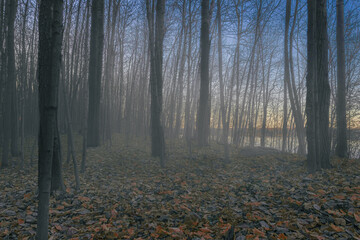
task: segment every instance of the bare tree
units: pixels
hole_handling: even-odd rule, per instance
[[[198,143],[201,147],[208,143],[208,139],[210,128],[210,124],[209,117],[210,119],[209,106],[209,87],[210,83],[209,78],[209,66],[210,44],[210,38],[209,33],[210,23],[209,4],[209,0],[201,0],[201,22],[200,45],[200,81],[201,79],[200,87],[200,96],[198,109],[197,114],[197,133]]]
[[[229,122],[227,118],[227,109],[225,105],[224,86],[223,71],[222,50],[222,33],[221,12],[221,0],[217,0],[217,15],[218,39],[218,52],[219,72],[220,94],[220,107],[222,123],[223,131],[224,154],[225,161],[228,162],[229,160],[229,149],[228,136]],[[231,99],[229,102],[229,107],[231,111]],[[234,59],[236,59],[237,52],[236,50]],[[234,74],[232,74],[232,82],[234,78]],[[229,114],[230,116],[230,112],[229,110]],[[232,85],[231,88],[232,90]]]
[[[83,86],[84,84],[83,97],[83,103],[82,105],[84,109],[83,114],[83,119],[84,125],[82,129],[82,151],[81,170],[79,170],[83,173],[85,172],[86,164],[86,160],[87,154],[86,150],[87,144],[87,125],[88,103],[88,88],[86,83],[84,80]],[[85,58],[88,57],[88,42],[89,32],[90,4],[90,0],[87,0],[86,5],[86,14],[83,16],[86,18],[85,29],[85,44],[84,54]],[[84,61],[83,64],[82,68],[84,72],[88,71],[88,67],[89,65],[87,61]],[[83,79],[87,78],[86,77],[86,74],[85,73]]]
[[[284,77],[289,95],[290,102],[292,113],[295,123],[296,127],[296,131],[298,139],[298,152],[301,154],[305,154],[305,149],[304,122],[302,117],[301,110],[299,102],[299,98],[297,92],[295,84],[295,76],[294,71],[292,54],[293,48],[292,44],[293,40],[293,35],[298,11],[298,7],[299,1],[297,0],[296,1],[293,20],[293,24],[290,33],[289,37],[289,31],[291,8],[291,0],[287,0],[286,7],[285,33],[284,61],[285,73]]]
[[[160,164],[163,168],[165,164],[165,144],[164,133],[161,121],[162,109],[162,92],[163,84],[162,73],[163,51],[163,41],[165,32],[164,25],[165,4],[165,0],[156,0],[156,19],[154,19],[155,11],[155,1],[146,0],[147,18],[148,19],[149,35],[150,67],[150,79],[151,101],[151,141],[152,157],[160,157]]]
[[[18,154],[17,137],[18,139],[17,122],[17,115],[16,88],[15,54],[14,43],[14,25],[16,13],[17,5],[17,1],[6,0],[6,5],[5,13],[6,27],[6,56],[3,58],[6,70],[5,75],[5,94],[3,103],[4,115],[4,122],[3,147],[2,162],[1,167],[4,168],[8,166],[9,144],[11,147],[11,156],[17,156]],[[11,145],[10,142],[10,138],[11,140]]]
[[[11,156],[19,156],[18,141],[18,117],[17,94],[16,74],[15,59],[14,34],[14,26],[17,8],[18,0],[14,0],[12,1],[7,1],[8,6],[8,10],[7,41],[6,47],[7,55],[7,78],[10,83],[10,87],[9,91],[11,92],[11,114],[10,112],[11,120],[11,127],[10,125],[11,133]]]
[[[180,67],[178,75],[178,86],[177,99],[178,103],[177,107],[176,118],[175,133],[175,137],[178,137],[180,132],[181,125],[183,121],[182,115],[183,97],[184,83],[183,81],[185,69],[186,55],[187,33],[188,28],[186,25],[186,2],[187,1],[183,0],[181,12],[182,12],[182,21],[183,41],[182,52],[180,62]]]
[[[308,152],[307,162],[309,171],[312,172],[324,168],[330,168],[329,115],[330,91],[328,76],[328,49],[327,26],[327,15],[326,0],[308,0],[308,60],[307,64],[308,68],[307,84],[306,110],[307,118],[307,130]]]
[[[54,144],[57,133],[57,122],[58,96],[58,90],[60,74],[62,35],[63,0],[49,1],[42,0],[40,4],[39,21],[39,43],[38,66],[39,96],[40,127],[39,138],[39,154],[38,175],[39,197],[37,224],[37,239],[44,240],[48,238],[49,209],[52,169],[52,161],[54,157]]]
[[[92,2],[91,15],[91,31],[90,50],[89,73],[88,77],[89,85],[89,105],[88,109],[87,130],[87,147],[96,147],[100,145],[100,101],[101,87],[102,65],[103,52],[104,30],[104,0],[93,0]]]
[[[344,24],[344,0],[337,0],[336,4],[337,14],[336,34],[337,48],[337,94],[336,98],[337,102],[336,108],[337,122],[336,154],[340,157],[347,157],[347,140],[346,131],[347,127],[346,112],[346,91],[345,84],[346,80],[345,71],[345,47]]]

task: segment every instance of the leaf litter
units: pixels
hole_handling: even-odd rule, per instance
[[[53,239],[219,239],[360,239],[360,161],[356,160],[332,159],[334,168],[311,175],[306,172],[305,158],[296,155],[282,153],[272,149],[254,148],[232,149],[231,163],[224,164],[222,146],[215,144],[202,149],[195,148],[190,155],[185,144],[178,141],[169,143],[166,168],[160,169],[157,159],[149,157],[149,148],[146,142],[138,139],[131,142],[116,137],[113,145],[88,150],[88,159],[86,172],[81,175],[81,191],[75,191],[73,184],[72,166],[64,163],[64,178],[67,189],[64,193],[55,193],[51,195],[49,237]],[[0,171],[0,239],[34,239],[36,231],[37,203],[37,172],[35,167],[23,170],[14,167]],[[78,160],[81,155],[78,149]]]

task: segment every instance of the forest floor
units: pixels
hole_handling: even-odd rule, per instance
[[[306,172],[305,159],[296,155],[283,154],[274,150],[259,148],[232,149],[231,163],[223,164],[222,155],[222,146],[217,144],[201,149],[194,149],[191,157],[185,144],[177,142],[169,143],[166,168],[160,169],[158,160],[150,157],[148,143],[140,140],[128,141],[119,138],[115,138],[111,147],[107,146],[88,150],[88,159],[86,173],[80,175],[81,191],[75,191],[72,165],[66,163],[66,154],[63,154],[66,193],[56,193],[51,197],[50,224],[49,232],[52,239],[256,239],[360,239],[360,160],[332,159],[333,169],[310,175]],[[22,170],[15,166],[0,172],[0,239],[33,239],[36,231],[37,191],[37,173],[36,166],[28,167]],[[79,148],[77,158],[80,163],[80,141],[77,142]]]

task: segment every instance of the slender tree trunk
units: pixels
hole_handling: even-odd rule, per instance
[[[292,28],[290,34],[290,42],[289,39],[289,31],[291,8],[291,0],[287,0],[286,16],[285,25],[285,54],[284,58],[285,62],[284,61],[285,71],[285,78],[287,88],[289,95],[290,104],[292,112],[296,126],[296,131],[298,139],[298,154],[305,154],[305,149],[304,122],[302,117],[298,94],[297,94],[295,82],[295,76],[293,66],[292,52],[293,34],[297,16],[299,0],[296,0],[296,2]],[[289,80],[291,76],[291,81]]]
[[[5,169],[8,165],[9,151],[9,145],[10,143],[11,156],[18,156],[17,141],[18,134],[17,131],[17,120],[16,97],[16,83],[15,64],[14,41],[14,25],[16,13],[17,5],[17,1],[13,0],[7,0],[6,2],[5,17],[7,29],[6,34],[6,50],[5,48],[6,55],[3,56],[3,69],[6,69],[6,73],[4,70],[5,80],[5,94],[3,104],[4,127],[3,142],[3,149],[2,162],[1,167]]]
[[[26,28],[27,20],[29,5],[29,0],[25,1],[24,11],[22,25],[21,49],[20,71],[21,79],[21,89],[20,114],[21,122],[20,120],[21,126],[20,124],[21,138],[21,168],[23,168],[24,164],[24,150],[25,132],[24,134],[25,128],[25,119],[24,121],[25,113],[25,107],[26,89],[27,81],[28,59],[26,47]]]
[[[186,53],[187,35],[186,16],[186,2],[187,1],[183,0],[182,11],[182,19],[183,37],[183,41],[182,52],[181,56],[179,73],[178,80],[178,87],[177,100],[178,102],[177,107],[176,118],[175,133],[175,137],[178,137],[180,133],[180,129],[183,121],[182,115],[183,103],[183,97],[184,85],[183,81],[185,69]]]
[[[223,73],[222,64],[223,66],[222,57],[222,35],[221,14],[221,0],[217,0],[217,15],[218,37],[218,54],[219,72],[220,94],[220,109],[222,122],[223,134],[222,138],[224,146],[224,157],[226,162],[229,162],[228,139],[226,111],[224,96],[224,83],[223,76],[222,71]]]
[[[249,86],[251,82],[251,74],[252,72],[255,59],[256,52],[256,47],[258,46],[258,42],[260,38],[261,31],[260,27],[262,12],[262,0],[260,0],[260,2],[257,11],[257,15],[255,33],[254,39],[255,38],[250,55],[249,60],[249,66],[246,65],[248,68],[248,71],[246,83],[245,90],[243,95],[242,104],[239,117],[238,126],[239,129],[236,138],[236,143],[241,145],[242,147],[245,136],[245,132],[248,119],[245,122],[244,114],[246,105]],[[251,97],[250,95],[249,97],[249,103],[251,99]],[[247,69],[244,69],[244,73],[247,70]],[[251,95],[251,91],[250,90],[249,96],[250,94]]]
[[[15,59],[14,36],[14,26],[17,8],[17,0],[12,0],[8,2],[9,6],[8,24],[7,35],[7,41],[6,48],[8,60],[7,61],[7,71],[8,69],[7,77],[10,82],[11,86],[11,127],[11,156],[19,156],[18,141],[19,134],[18,133],[18,118],[17,93],[16,80],[17,76],[16,75]]]
[[[63,81],[62,83],[62,87],[64,100],[65,110],[67,125],[67,131],[69,144],[67,145],[71,148],[68,149],[68,151],[71,151],[71,155],[73,162],[74,172],[75,182],[75,186],[76,190],[79,190],[80,188],[80,183],[78,169],[77,163],[75,155],[73,139],[72,127],[72,123],[69,109],[68,100],[66,94],[65,85]],[[59,144],[60,146],[60,141]]]
[[[337,0],[336,6],[337,8],[337,25],[336,29],[337,33],[336,37],[337,45],[337,98],[336,112],[337,126],[337,137],[336,152],[337,156],[342,157],[347,157],[347,149],[346,122],[347,124],[346,115],[346,91],[345,84],[346,80],[345,73],[345,48],[344,25],[344,0]]]
[[[53,156],[52,162],[51,183],[51,192],[56,191],[65,191],[65,187],[63,179],[62,168],[61,142],[58,127],[58,118],[56,115],[56,120],[55,126],[56,124],[56,129],[54,129],[54,135]]]
[[[189,3],[189,15],[188,26],[189,30],[187,57],[187,87],[186,91],[185,112],[185,138],[188,145],[191,144],[191,131],[190,116],[191,104],[190,100],[191,94],[191,89],[190,85],[191,81],[191,63],[192,43],[192,1],[190,0]]]
[[[239,11],[239,6],[240,2],[237,2],[235,6],[236,13],[237,19],[237,41],[236,54],[237,52],[236,59],[236,88],[235,109],[233,119],[234,124],[233,127],[233,135],[232,140],[233,138],[233,143],[237,143],[238,141],[238,126],[239,116],[238,118],[239,112],[239,106],[240,94],[242,86],[242,81],[244,78],[244,73],[243,75],[240,83],[240,56],[239,52],[240,46],[240,40],[242,28],[243,18],[241,13],[242,12],[243,8],[243,1],[241,1],[241,12]],[[246,65],[244,69],[245,71],[246,67]]]
[[[209,0],[201,0],[201,21],[200,44],[200,80],[201,78],[200,87],[200,96],[198,109],[197,116],[197,130],[198,144],[201,146],[207,145],[209,136],[208,136],[210,125],[208,109],[209,109],[208,102],[209,104],[209,66],[210,44],[209,29],[210,25],[209,8]]]
[[[307,78],[306,85],[307,89],[306,104],[307,126],[307,142],[308,148],[307,163],[309,171],[314,171],[318,168],[316,160],[317,158],[317,145],[315,129],[316,129],[315,118],[316,109],[315,108],[315,90],[316,72],[316,68],[317,60],[316,62],[317,50],[315,40],[316,40],[315,36],[316,26],[315,27],[316,19],[316,1],[312,0],[308,0],[308,19],[307,42]]]
[[[101,85],[102,67],[104,32],[104,0],[92,0],[91,19],[91,31],[90,50],[89,73],[88,77],[89,85],[89,102],[87,126],[87,147],[96,147],[100,145],[100,105]]]
[[[288,112],[287,101],[288,103],[287,96],[287,88],[288,88],[285,77],[284,75],[284,95],[283,102],[284,100],[283,107],[283,122],[282,139],[282,151],[286,151],[286,147],[287,133],[287,124],[288,120],[287,118]]]
[[[160,163],[161,167],[165,167],[165,143],[163,127],[161,122],[162,108],[162,91],[163,87],[162,72],[163,52],[164,24],[165,4],[165,0],[156,0],[156,20],[154,19],[155,11],[154,12],[155,2],[150,3],[150,0],[147,0],[146,3],[148,24],[149,28],[149,47],[151,59],[150,72],[151,103],[151,134],[152,156],[160,158]]]
[[[63,0],[49,1],[42,0],[40,4],[39,23],[39,44],[38,67],[39,93],[39,106],[40,118],[39,141],[39,157],[38,172],[39,198],[37,222],[37,239],[42,240],[48,239],[49,209],[50,192],[51,188],[52,163],[54,155],[54,144],[57,128],[57,124],[58,88],[60,73],[62,34]]]
[[[82,144],[82,154],[81,169],[81,173],[85,172],[86,165],[87,149],[87,128],[88,102],[88,87],[86,83],[84,83],[84,93],[83,106],[84,110],[83,121],[84,127],[83,125],[82,132],[83,141]],[[88,44],[89,28],[90,8],[90,0],[87,0],[86,10],[85,37],[84,56],[86,60],[88,56]],[[83,67],[85,74],[87,71],[88,73],[88,69],[89,63],[86,61],[84,61]],[[84,74],[83,81],[87,77],[89,77]]]
[[[329,117],[330,95],[330,90],[328,74],[328,53],[327,14],[327,0],[318,0],[317,5],[316,14],[317,12],[317,30],[318,36],[317,40],[318,46],[317,45],[318,50],[317,52],[318,56],[317,61],[318,73],[317,77],[318,81],[319,117],[319,130],[320,164],[322,168],[330,168],[330,150],[329,127]]]
[[[265,61],[263,64],[263,86],[264,90],[263,97],[263,118],[261,132],[261,146],[264,147],[265,147],[266,140],[266,136],[267,120],[268,104],[270,96],[269,84],[270,80],[270,76],[272,64],[273,55],[274,51],[273,51],[270,56],[270,59],[268,65],[267,73],[265,76]],[[265,83],[265,79],[266,77],[266,81]],[[262,59],[264,60],[263,56]]]
[[[169,135],[170,139],[174,137],[174,119],[176,100],[176,89],[178,77],[178,73],[180,73],[179,68],[179,64],[181,56],[182,41],[184,33],[183,28],[180,31],[180,35],[179,40],[178,47],[176,55],[175,62],[173,65],[174,70],[173,71],[172,77],[173,79],[169,93],[170,96],[169,112],[170,110],[168,124]]]

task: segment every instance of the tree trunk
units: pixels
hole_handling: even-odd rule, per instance
[[[5,33],[4,28],[5,30],[4,22],[4,18],[5,0],[0,0],[0,104],[2,104],[1,109],[0,124],[1,124],[0,128],[3,130],[0,133],[0,139],[4,140],[3,135],[4,128],[5,126],[3,121],[4,119],[4,109],[3,107],[5,106],[3,102],[3,88],[5,84],[4,80],[5,78],[5,73],[4,75],[5,67],[5,62],[4,43],[4,35]],[[3,148],[4,144],[3,140],[1,146],[3,150]],[[6,159],[4,159],[6,162],[7,160],[7,156],[6,154]],[[4,161],[2,157],[1,161]],[[4,151],[1,152],[4,154]]]
[[[337,52],[337,103],[336,107],[337,123],[337,137],[336,152],[337,156],[342,157],[347,157],[347,149],[346,122],[347,124],[346,115],[346,94],[345,81],[346,83],[345,74],[345,48],[344,25],[344,0],[337,0],[337,26],[336,30]]]
[[[83,115],[83,119],[82,138],[83,136],[82,143],[82,152],[81,169],[81,173],[85,172],[86,165],[87,149],[87,124],[88,104],[88,87],[85,81],[84,80],[84,84],[83,105],[82,105],[84,109]],[[89,32],[90,4],[90,0],[87,0],[86,5],[86,9],[85,38],[84,56],[86,60],[88,57],[88,40]],[[89,64],[85,60],[83,66],[84,72],[88,72],[88,68]],[[84,79],[86,78],[85,76]]]
[[[22,21],[21,40],[21,55],[20,53],[21,58],[19,66],[20,70],[21,93],[20,110],[20,117],[21,121],[20,128],[21,143],[20,147],[21,151],[21,168],[23,168],[24,164],[24,148],[25,134],[24,136],[25,126],[24,120],[25,114],[25,104],[26,92],[27,78],[28,62],[28,58],[26,46],[26,34],[27,20],[29,5],[29,0],[26,0],[24,8],[24,12]]]
[[[62,86],[64,101],[65,108],[65,112],[67,124],[67,132],[69,144],[68,142],[69,149],[68,147],[68,152],[70,151],[73,162],[74,172],[75,182],[75,186],[76,190],[79,190],[80,188],[80,183],[78,169],[77,163],[75,155],[74,145],[73,140],[72,123],[69,109],[68,100],[66,95],[65,86],[64,82],[62,82]],[[58,145],[60,146],[60,140]]]
[[[223,134],[222,138],[224,146],[224,158],[225,162],[229,161],[228,137],[228,135],[226,111],[224,96],[224,83],[222,71],[223,71],[222,66],[223,65],[222,60],[222,35],[221,14],[221,0],[217,0],[217,14],[218,36],[218,54],[219,72],[220,94],[220,109],[222,122]]]
[[[13,0],[7,0],[6,2],[5,17],[7,29],[6,34],[6,50],[6,56],[4,53],[2,60],[2,65],[3,73],[5,77],[5,94],[3,102],[3,118],[4,116],[3,125],[3,146],[2,161],[1,168],[5,168],[8,166],[9,150],[10,145],[11,147],[11,155],[16,156],[17,154],[17,132],[16,101],[16,84],[15,67],[14,44],[14,24],[16,12],[17,5],[17,1]]]
[[[326,0],[308,0],[308,67],[306,108],[307,120],[308,159],[307,157],[308,168],[311,173],[322,168],[329,168],[330,165],[329,118],[330,90],[328,78],[328,47],[327,24],[327,17]]]
[[[307,128],[307,142],[308,148],[307,163],[309,171],[314,171],[318,169],[317,162],[316,163],[317,155],[317,150],[318,146],[316,146],[317,143],[315,129],[316,129],[315,118],[316,109],[315,104],[315,95],[316,67],[317,62],[316,59],[317,54],[316,51],[315,37],[316,25],[315,27],[316,19],[316,1],[312,0],[308,0],[308,19],[307,42],[307,74],[306,85],[307,89],[306,102]]]
[[[320,164],[322,168],[330,168],[330,150],[329,127],[329,117],[330,95],[330,90],[328,74],[328,53],[327,14],[327,0],[318,0],[317,5],[316,14],[317,12],[317,31],[318,35],[317,39],[318,47],[317,45],[318,51],[317,52],[318,56],[317,60],[318,62],[317,66],[318,74],[317,78],[318,82],[318,88],[319,114],[319,132],[320,160]]]
[[[162,109],[162,90],[163,86],[162,73],[163,51],[164,25],[165,4],[165,0],[156,0],[156,21],[154,18],[155,13],[154,9],[155,1],[151,5],[150,0],[147,0],[146,3],[148,24],[149,28],[149,47],[151,60],[150,71],[151,104],[151,141],[152,157],[160,157],[160,164],[163,168],[165,164],[165,144],[164,133],[161,121]]]
[[[58,89],[60,73],[62,34],[63,0],[49,1],[42,0],[40,4],[39,23],[39,44],[38,67],[39,97],[40,128],[39,131],[39,155],[38,172],[39,198],[37,222],[37,239],[43,240],[48,239],[49,205],[51,185],[52,165],[54,154],[54,144],[57,133],[57,125]]]
[[[268,62],[268,67],[266,75],[265,74],[265,64],[264,57],[262,57],[263,63],[263,91],[264,89],[263,98],[263,115],[261,133],[261,147],[265,147],[266,143],[266,136],[267,120],[268,104],[270,96],[270,92],[269,87],[270,78],[272,63],[273,55],[274,51],[272,51],[270,57],[269,64]],[[265,79],[266,77],[266,81],[265,83]]]
[[[54,135],[53,156],[52,163],[51,184],[51,192],[56,191],[65,191],[65,187],[63,179],[62,168],[61,142],[60,137],[57,121],[58,123],[57,116],[56,117],[56,129],[54,129]]]
[[[298,139],[298,154],[305,154],[305,145],[304,126],[304,122],[302,117],[298,94],[297,94],[295,82],[295,76],[293,68],[292,49],[293,37],[294,29],[296,21],[297,14],[299,1],[297,0],[296,1],[295,9],[292,28],[290,34],[290,42],[289,39],[289,28],[291,9],[291,0],[287,0],[287,4],[285,26],[285,56],[284,60],[285,70],[285,79],[289,96],[290,104],[292,112],[296,126],[296,131]],[[291,81],[289,80],[291,76]]]
[[[191,63],[192,43],[192,1],[190,0],[189,3],[189,9],[188,26],[189,30],[187,57],[187,87],[186,91],[185,112],[185,125],[184,123],[185,138],[188,145],[191,144],[191,131],[190,116],[191,104],[190,100],[191,94],[190,80],[191,78]]]
[[[176,118],[175,133],[175,137],[178,137],[180,133],[180,129],[183,121],[182,115],[183,103],[183,97],[184,85],[183,81],[185,69],[186,53],[187,36],[186,15],[186,2],[185,0],[183,1],[182,12],[182,18],[183,38],[183,44],[181,58],[180,63],[180,67],[178,79],[178,87],[177,100],[178,102],[177,107]]]
[[[87,147],[96,147],[100,145],[100,104],[101,86],[102,66],[104,34],[104,0],[92,0],[91,19],[91,29],[90,50],[89,73],[88,77],[89,87],[89,100],[87,126]]]
[[[8,17],[7,40],[6,48],[7,56],[7,78],[10,83],[11,101],[11,125],[9,126],[11,129],[11,156],[19,156],[18,143],[18,122],[17,101],[16,78],[15,56],[14,39],[14,26],[17,8],[17,0],[12,0],[7,2],[8,6]]]
[[[208,113],[209,91],[209,65],[210,45],[209,30],[210,26],[209,7],[209,0],[201,0],[201,21],[200,44],[200,96],[197,115],[197,132],[198,144],[201,146],[207,145],[209,136],[208,135],[210,127],[210,123],[209,118],[210,114]]]

